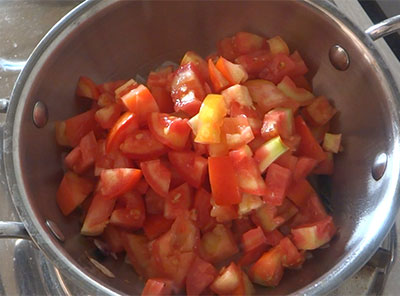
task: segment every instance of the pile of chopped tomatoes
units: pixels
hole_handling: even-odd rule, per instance
[[[333,154],[340,150],[341,135],[329,133],[330,121],[337,111],[325,96],[314,96],[310,82],[305,78],[308,68],[298,51],[290,52],[284,40],[279,36],[268,39],[248,32],[239,32],[232,36],[218,41],[218,52],[205,59],[188,50],[177,68],[167,66],[150,73],[146,85],[137,83],[134,79],[108,82],[98,85],[85,76],[79,79],[76,95],[93,101],[91,110],[57,123],[56,134],[58,144],[72,148],[63,161],[67,169],[57,192],[57,202],[62,213],[67,216],[79,207],[83,213],[82,235],[99,237],[111,252],[122,256],[126,253],[136,273],[146,281],[142,295],[168,295],[172,293],[233,295],[248,295],[254,292],[254,285],[278,286],[285,269],[298,269],[306,259],[306,252],[327,244],[335,234],[336,227],[307,178],[310,174],[329,175],[333,174]]]

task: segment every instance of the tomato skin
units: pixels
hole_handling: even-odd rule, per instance
[[[165,295],[166,296],[171,295],[172,285],[171,281],[163,279],[148,279],[142,292],[141,296],[161,296]]]
[[[251,266],[250,271],[250,277],[252,280],[254,282],[264,286],[271,286],[273,287],[278,285],[282,277],[284,272],[281,260],[282,260],[282,256],[281,252],[279,248],[275,247],[264,253],[260,259],[258,259],[256,263]]]
[[[125,139],[127,135],[134,131],[138,130],[139,126],[138,119],[134,113],[130,112],[125,112],[116,122],[110,131],[107,137],[106,146],[106,152],[109,153],[118,149],[120,145]]]
[[[144,223],[143,228],[145,234],[149,240],[153,240],[157,238],[161,235],[165,233],[169,230],[171,226],[174,221],[169,219],[166,219],[163,214],[151,214],[146,216],[146,219]]]
[[[171,179],[171,173],[168,168],[163,165],[159,159],[153,160],[140,163],[140,167],[142,171],[144,177],[150,186],[155,192],[164,197],[168,195]]]
[[[237,182],[236,175],[233,164],[229,156],[223,156],[219,157],[208,157],[209,175],[210,181],[213,197],[217,205],[231,205],[240,203],[241,199],[239,192],[239,187]]]
[[[206,92],[204,86],[204,82],[202,81],[200,73],[197,67],[191,62],[179,67],[174,76],[171,85],[171,96],[174,103],[174,109],[177,113],[180,110],[191,116],[195,115],[200,110],[201,103],[206,95]]]
[[[286,192],[292,180],[292,172],[288,169],[280,166],[274,163],[272,163],[268,168],[265,180],[266,188],[267,188],[266,193],[264,196],[264,201],[271,205],[274,205],[278,206],[282,204],[284,199],[286,195]]]
[[[196,188],[200,188],[204,182],[207,172],[207,161],[204,157],[200,156],[193,152],[186,152],[170,151],[168,154],[168,158],[179,174],[188,184]]]
[[[147,87],[143,85],[139,85],[139,86],[132,90],[121,98],[122,101],[128,110],[136,114],[138,118],[139,124],[143,125],[147,123],[147,117],[153,112],[158,112],[159,110],[158,106],[153,96]]]
[[[187,295],[200,295],[214,280],[217,276],[217,271],[214,266],[206,261],[202,260],[200,257],[196,256],[188,272],[186,280],[186,291]]]
[[[105,199],[102,195],[96,194],[91,202],[84,221],[83,225],[81,229],[81,234],[87,236],[96,236],[101,234],[106,226],[108,222],[110,216],[114,208],[115,202],[116,204],[116,199]]]
[[[65,121],[65,127],[64,129],[65,137],[69,146],[74,147],[78,145],[81,139],[91,131],[95,130],[96,122],[95,117],[94,117],[96,110],[92,109],[88,111],[77,115],[66,120]]]
[[[94,186],[93,182],[87,179],[79,177],[79,176],[72,172],[66,172],[59,186],[57,193],[57,203],[60,209],[64,216],[66,216],[73,212],[86,198],[93,190]]]
[[[137,192],[131,191],[126,193],[118,198],[116,206],[110,217],[110,224],[129,230],[136,230],[142,227],[146,217],[145,211],[145,207],[143,199]]]
[[[112,199],[129,191],[133,188],[142,176],[141,170],[128,168],[120,168],[116,169],[107,169],[102,171],[100,175],[100,179],[97,190],[104,198],[108,199]]]
[[[99,91],[96,85],[90,78],[83,76],[82,75],[79,79],[77,86],[76,93],[77,96],[83,97],[95,100],[98,100],[99,96]]]
[[[149,130],[138,130],[129,134],[120,146],[120,150],[127,156],[132,159],[137,160],[148,160],[157,158],[162,155],[167,151],[165,146],[161,143],[155,139]]]
[[[167,146],[175,150],[183,150],[187,143],[191,130],[188,124],[188,120],[162,113],[155,112],[150,114],[148,118],[148,123],[149,129],[152,133],[155,138],[162,143]]]
[[[319,162],[325,160],[326,156],[322,148],[317,141],[316,141],[307,125],[304,121],[300,115],[295,117],[295,127],[297,132],[301,136],[301,140],[298,148],[296,153],[300,156],[306,156],[315,159]]]
[[[184,213],[190,209],[192,202],[192,194],[190,186],[186,182],[178,187],[170,191],[165,201],[164,213],[164,217],[168,219],[173,219]]]

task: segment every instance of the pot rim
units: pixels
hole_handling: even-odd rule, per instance
[[[76,7],[60,20],[45,36],[35,48],[17,79],[10,98],[10,103],[4,128],[4,161],[8,186],[13,202],[20,217],[33,240],[57,268],[74,279],[85,290],[94,288],[98,293],[112,295],[120,295],[115,289],[107,285],[103,285],[96,281],[93,276],[78,267],[78,263],[57,246],[58,242],[46,232],[41,221],[34,213],[29,203],[20,171],[19,154],[19,127],[23,104],[19,99],[27,95],[35,73],[43,62],[46,51],[52,51],[61,40],[63,36],[67,36],[83,22],[91,16],[122,0],[107,0],[103,1],[87,0]],[[393,224],[400,205],[400,201],[395,198],[399,193],[399,171],[400,161],[395,162],[393,170],[396,174],[396,179],[390,183],[395,184],[391,189],[393,198],[389,200],[389,214],[383,216],[379,226],[369,237],[363,238],[360,244],[346,255],[329,271],[295,293],[303,295],[316,294],[324,294],[332,290],[349,277],[358,271],[372,256],[386,236]],[[351,35],[353,40],[360,43],[376,61],[376,66],[384,78],[383,82],[392,95],[390,99],[392,104],[398,107],[392,114],[396,122],[400,122],[398,112],[400,105],[398,99],[400,94],[392,75],[370,37],[359,28],[332,4],[328,1],[316,0],[299,0],[312,9],[315,9],[341,26],[347,35]],[[394,160],[400,160],[400,148],[398,136],[393,141],[394,145],[393,150]]]

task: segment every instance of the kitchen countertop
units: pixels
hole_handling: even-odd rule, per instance
[[[25,61],[35,46],[51,27],[63,16],[81,1],[68,1],[50,0],[46,1],[24,0],[0,0],[0,98],[9,96],[19,71],[8,69],[9,66],[21,66],[17,63],[4,67],[6,59],[14,62]],[[47,279],[46,268],[51,269],[44,258],[31,242],[27,241],[8,239],[10,240],[0,240],[0,246],[2,261],[0,268],[0,295],[37,294],[59,294],[58,287],[41,287],[37,282],[36,275],[31,275],[31,278],[25,276],[21,277],[18,273],[24,270],[20,267],[27,265],[40,271],[38,275]],[[357,295],[366,290],[370,283],[366,279],[371,271],[369,267],[364,267],[359,273],[345,283],[340,290],[332,292],[331,295]],[[18,221],[18,215],[16,214],[6,188],[3,168],[0,166],[0,198],[2,206],[0,208],[0,221]],[[398,295],[400,286],[400,264],[395,264],[390,274],[383,295]],[[350,1],[346,0],[335,0],[336,4],[352,17],[360,18],[359,25],[366,29],[371,24],[364,11],[355,9],[347,9]],[[377,46],[385,52],[384,56],[390,59],[390,51],[383,40],[377,41]],[[396,63],[390,65],[393,73],[400,73],[400,65],[396,59]],[[5,115],[0,113],[0,125],[4,123]],[[398,85],[400,85],[400,75],[395,75]],[[397,225],[400,225],[400,215],[397,220]]]

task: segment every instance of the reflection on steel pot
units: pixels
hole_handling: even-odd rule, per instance
[[[56,206],[55,194],[63,173],[60,164],[60,151],[54,140],[54,122],[71,116],[82,110],[74,101],[73,95],[79,75],[87,75],[99,82],[121,78],[128,78],[138,73],[145,77],[149,70],[166,60],[177,61],[189,47],[205,56],[215,45],[216,41],[237,31],[244,30],[269,36],[279,34],[287,41],[290,47],[299,49],[310,68],[315,94],[329,94],[340,113],[335,127],[343,133],[346,150],[337,157],[336,172],[332,179],[329,201],[333,209],[333,217],[340,230],[329,248],[315,251],[312,258],[306,262],[301,272],[287,272],[280,286],[274,289],[259,289],[258,293],[279,294],[322,294],[336,287],[364,265],[374,253],[392,225],[399,206],[400,149],[399,144],[399,93],[383,61],[371,41],[390,31],[390,27],[399,23],[395,19],[388,23],[389,29],[373,28],[366,34],[352,24],[329,3],[309,1],[200,1],[196,2],[156,1],[101,1],[89,0],[80,5],[59,22],[36,48],[16,82],[8,109],[3,151],[9,187],[15,205],[30,236],[58,268],[82,286],[102,294],[139,294],[143,286],[131,267],[119,261],[107,260],[100,262],[116,276],[108,277],[95,268],[88,258],[92,244],[79,235],[80,226],[75,217],[64,217]],[[333,45],[339,45],[347,53],[350,63],[343,72],[338,70],[330,63],[329,52]],[[47,107],[48,122],[39,129],[32,120],[33,107],[39,100]],[[371,172],[377,157],[383,153],[388,157],[382,177],[375,180]],[[9,227],[1,224],[1,236],[25,236],[20,223]],[[53,221],[65,238],[64,242],[57,240],[45,221]]]

